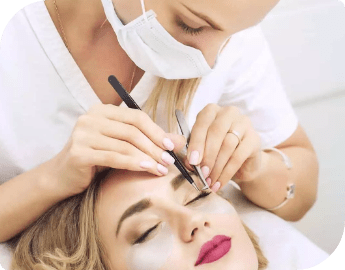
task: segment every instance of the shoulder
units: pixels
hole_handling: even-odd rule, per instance
[[[243,30],[232,35],[228,43],[224,48],[220,54],[214,72],[219,76],[224,76],[228,78],[228,81],[235,81],[239,78],[251,68],[255,63],[262,62],[267,62],[271,57],[269,48],[267,42],[263,33],[260,25],[257,25],[244,30]]]
[[[24,7],[15,14],[10,20],[5,27],[1,39],[1,45],[0,50],[8,44],[12,44],[24,40],[34,32],[31,21],[33,17],[38,17],[45,13],[45,5],[43,1],[39,1],[41,2],[36,2],[31,4]],[[29,44],[25,41],[26,46]],[[22,46],[24,44],[19,44]]]

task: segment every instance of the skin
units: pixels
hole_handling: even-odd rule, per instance
[[[135,65],[122,49],[110,24],[105,22],[105,14],[100,0],[57,0],[61,20],[71,52],[72,56],[102,104],[98,104],[78,119],[70,138],[61,152],[50,160],[8,181],[0,187],[0,224],[7,224],[0,229],[0,242],[6,241],[24,229],[54,204],[87,188],[96,172],[108,167],[138,171],[146,171],[158,176],[166,175],[171,161],[163,158],[165,150],[177,149],[185,142],[181,136],[166,133],[144,114],[111,105],[119,105],[122,101],[107,81],[108,74],[114,74],[129,91],[132,75],[135,69]],[[200,112],[193,128],[188,151],[188,164],[200,164],[211,185],[213,190],[217,190],[232,178],[240,185],[242,191],[252,202],[264,208],[274,207],[284,201],[287,183],[296,183],[296,198],[274,213],[287,220],[294,221],[301,219],[316,201],[318,172],[318,165],[315,152],[301,125],[290,137],[276,147],[285,152],[292,160],[293,170],[287,170],[278,154],[271,152],[262,152],[258,146],[258,134],[251,127],[250,120],[231,107],[221,108],[211,104]],[[208,62],[212,66],[219,48],[225,39],[237,32],[259,23],[278,1],[274,0],[218,0],[212,1],[202,0],[145,0],[147,10],[152,9],[158,14],[158,19],[170,34],[184,44],[200,49]],[[128,22],[141,15],[140,0],[114,0],[116,10],[123,21]],[[63,37],[54,5],[52,0],[46,0],[45,4],[59,34]],[[190,27],[204,29],[198,35],[185,33],[176,22],[177,15]],[[204,20],[192,14],[186,7],[200,13],[207,14],[219,27],[213,27]],[[229,134],[233,124],[238,128],[242,140],[241,147],[237,147],[238,142],[234,135]],[[133,87],[137,84],[145,72],[137,68],[134,76]],[[197,153],[192,160],[192,152]],[[167,146],[166,139],[171,141]]]
[[[102,185],[99,199],[96,208],[96,216],[100,225],[99,231],[102,243],[105,248],[111,270],[127,269],[126,259],[131,247],[133,239],[136,239],[147,230],[159,222],[167,222],[173,234],[173,249],[171,255],[161,269],[240,269],[253,270],[258,268],[257,255],[249,237],[246,232],[236,211],[231,205],[228,214],[203,213],[200,209],[213,200],[225,200],[213,192],[207,197],[196,202],[198,209],[193,208],[193,204],[183,206],[188,202],[195,198],[199,193],[186,181],[174,192],[170,185],[170,180],[180,172],[175,168],[171,167],[168,175],[157,179],[146,173],[142,173],[126,171],[113,171]],[[202,246],[206,242],[212,239],[215,235],[225,235],[231,237],[231,249],[224,257],[212,263],[194,266]],[[149,209],[134,215],[124,220],[117,237],[115,233],[119,219],[124,211],[131,205],[144,198],[150,198],[152,205]],[[155,231],[148,237],[148,241],[155,237]]]

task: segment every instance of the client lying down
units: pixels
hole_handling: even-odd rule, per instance
[[[205,269],[244,269],[249,270],[266,269],[268,262],[260,248],[253,232],[243,224],[235,209],[229,202],[210,190],[198,192],[181,176],[175,167],[171,165],[169,175],[158,178],[144,172],[136,172],[113,170],[101,179],[96,179],[86,192],[66,200],[55,206],[24,232],[20,237],[13,255],[12,269],[54,269],[95,270],[108,269],[112,270]]]

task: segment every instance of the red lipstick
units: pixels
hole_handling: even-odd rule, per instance
[[[228,253],[231,247],[231,238],[227,236],[223,235],[216,235],[212,240],[207,242],[202,246],[197,260],[195,264],[195,266],[202,265],[202,264],[211,263],[218,260]]]

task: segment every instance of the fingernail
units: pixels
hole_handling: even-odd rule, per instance
[[[144,169],[148,169],[153,167],[153,163],[149,161],[144,161],[140,162],[140,167]]]
[[[164,138],[163,141],[163,146],[168,150],[172,151],[174,148],[175,147],[172,141],[168,138]]]
[[[212,182],[210,178],[207,178],[206,181],[209,186],[210,186]]]
[[[210,188],[215,192],[217,192],[219,189],[221,184],[219,183],[221,182],[217,182]]]
[[[201,169],[202,172],[205,178],[209,176],[209,174],[210,170],[208,166],[203,166]]]
[[[164,166],[160,164],[158,164],[157,167],[158,172],[159,172],[164,175],[167,175],[168,173],[168,169]]]
[[[161,157],[164,162],[169,165],[173,164],[175,161],[175,160],[169,153],[165,152],[163,152],[162,155],[162,157]]]
[[[199,157],[199,152],[197,151],[192,151],[190,156],[189,163],[192,165],[197,165]]]

